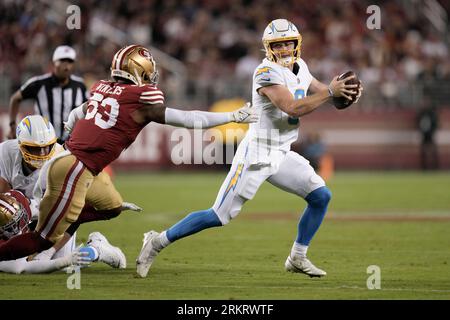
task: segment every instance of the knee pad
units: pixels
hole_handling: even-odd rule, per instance
[[[310,205],[316,207],[326,207],[328,204],[331,198],[331,191],[325,186],[323,186],[311,192],[305,199],[308,203]]]

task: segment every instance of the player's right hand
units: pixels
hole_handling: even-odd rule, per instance
[[[332,92],[334,97],[338,97],[342,96],[350,100],[352,100],[352,99],[351,95],[356,94],[358,93],[355,89],[359,86],[356,84],[344,84],[349,80],[355,78],[355,75],[352,75],[348,77],[340,80],[338,80],[338,76],[334,77],[332,81],[330,82],[329,87],[330,88]]]
[[[252,106],[251,102],[247,102],[244,106],[237,110],[233,112],[232,113],[232,118],[234,122],[239,123],[253,123],[258,121],[259,119],[259,115],[256,111]]]
[[[70,257],[71,259],[71,265],[74,265],[82,267],[87,267],[91,264],[92,260],[88,257],[90,253],[86,252],[81,252],[78,250],[76,250],[72,252]]]
[[[359,100],[362,94],[362,92],[364,89],[362,84],[360,80],[360,84],[359,91],[356,97],[354,102],[352,103],[357,103]]]

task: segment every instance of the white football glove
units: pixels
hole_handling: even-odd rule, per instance
[[[258,121],[259,119],[259,115],[256,111],[252,106],[251,102],[247,102],[244,106],[237,110],[233,112],[232,113],[232,118],[234,122],[239,123],[253,123]]]
[[[127,202],[123,202],[121,207],[121,211],[129,210],[137,212],[141,212],[143,209],[135,204],[133,203]]]
[[[89,267],[92,261],[88,256],[90,254],[87,252],[81,252],[77,250],[75,250],[69,255],[65,257],[68,261],[70,266],[71,265],[83,267]]]

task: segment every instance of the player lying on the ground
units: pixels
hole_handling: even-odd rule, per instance
[[[92,232],[88,238],[87,245],[76,248],[76,236],[71,237],[70,240],[57,250],[53,247],[33,257],[0,262],[0,272],[13,273],[17,274],[26,273],[47,273],[62,269],[71,266],[87,266],[93,261],[103,262],[114,268],[126,268],[126,259],[124,254],[118,247],[112,246],[104,236],[98,232]],[[31,211],[28,200],[21,192],[14,190],[4,193],[0,193],[0,244],[17,235],[31,231],[29,228],[31,220]]]
[[[22,119],[17,127],[17,139],[7,141],[0,143],[0,192],[5,192],[12,189],[21,191],[31,201],[30,205],[33,223],[37,222],[39,211],[39,204],[45,192],[47,180],[47,171],[43,169],[46,162],[55,157],[65,149],[56,142],[56,135],[52,124],[45,118],[39,115],[31,115]],[[55,251],[60,249],[75,233],[80,224],[93,221],[108,220],[118,216],[124,210],[140,211],[142,209],[132,203],[123,202],[121,196],[115,188],[108,174],[102,171],[95,179],[90,190],[92,197],[103,192],[109,197],[98,197],[93,206],[88,204],[84,206],[79,218],[64,235],[64,239],[55,246]],[[97,210],[94,206],[108,208],[104,210]],[[119,200],[123,203],[118,206]]]
[[[162,233],[151,231],[145,234],[143,247],[137,259],[137,273],[144,278],[158,253],[171,243],[210,227],[223,226],[238,215],[245,202],[253,198],[261,184],[266,180],[281,189],[294,194],[306,200],[307,207],[298,225],[298,234],[285,263],[286,270],[305,273],[310,276],[322,277],[327,273],[316,267],[307,259],[306,254],[309,244],[320,225],[326,213],[331,194],[324,181],[314,170],[306,159],[289,149],[291,144],[298,139],[299,118],[313,111],[333,97],[343,96],[350,99],[352,95],[361,95],[356,91],[357,85],[345,84],[351,77],[340,80],[336,76],[328,86],[320,82],[311,75],[305,62],[300,58],[301,36],[294,24],[284,19],[277,19],[268,24],[262,39],[266,53],[266,57],[253,73],[252,105],[262,113],[258,123],[251,124],[246,136],[240,144],[233,160],[231,170],[222,185],[212,208],[192,213]],[[305,97],[310,88],[315,94]]]
[[[100,81],[93,85],[92,94],[88,102],[75,109],[67,124],[68,128],[73,130],[69,139],[65,144],[65,150],[48,162],[48,175],[46,191],[40,205],[38,222],[35,232],[31,232],[14,237],[0,246],[0,261],[16,259],[48,249],[63,238],[65,232],[71,228],[78,219],[85,203],[99,207],[105,199],[113,199],[100,187],[94,196],[91,191],[100,172],[133,143],[141,130],[150,122],[193,128],[199,127],[207,128],[231,122],[246,123],[255,122],[258,118],[249,104],[234,112],[216,113],[197,111],[185,111],[168,108],[164,105],[164,94],[156,87],[158,75],[155,62],[149,50],[141,46],[133,45],[120,49],[113,58],[111,69],[112,81]],[[119,202],[115,199],[116,208],[122,205],[121,197]]]
[[[40,196],[36,197],[33,193],[42,168],[44,164],[64,150],[63,147],[56,142],[56,135],[52,124],[45,118],[39,115],[31,115],[22,119],[17,127],[17,139],[9,140],[0,143],[0,192],[5,192],[12,189],[21,191],[29,199],[31,199],[31,208],[33,215],[33,220],[37,218]],[[92,207],[86,206],[83,212],[83,216],[79,219],[79,223],[98,220],[103,220],[115,217],[123,210],[130,210],[139,211],[140,208],[134,204],[123,201],[120,207],[107,210],[99,211]],[[117,198],[120,196],[114,186],[108,174],[102,171],[99,174],[91,190],[95,193],[95,189],[107,189],[109,194],[115,194]],[[46,177],[44,175],[42,182],[45,186],[46,181]],[[46,190],[44,186],[42,193]]]

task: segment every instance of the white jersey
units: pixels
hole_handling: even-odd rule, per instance
[[[298,139],[299,119],[292,118],[274,105],[267,97],[259,95],[257,90],[262,87],[272,85],[284,85],[297,100],[305,96],[313,78],[303,60],[299,59],[297,65],[298,71],[296,75],[289,69],[264,59],[262,63],[255,70],[254,75],[252,101],[253,106],[260,114],[260,120],[256,123],[252,123],[245,137],[241,142],[237,150],[230,170],[220,189],[212,208],[224,226],[237,216],[245,202],[253,198],[262,184],[267,181],[280,189],[305,198],[313,191],[325,185],[325,181],[317,174],[307,160],[294,151],[290,151],[291,144]]]
[[[33,195],[33,189],[39,177],[39,170],[36,170],[27,176],[24,174],[22,166],[22,156],[17,139],[9,140],[0,143],[0,177],[6,180],[11,185],[12,189],[20,191],[29,199],[32,199]]]
[[[268,97],[260,95],[257,90],[262,87],[273,85],[284,85],[291,93],[295,99],[300,99],[306,96],[309,87],[313,78],[305,62],[301,58],[297,62],[299,68],[298,73],[294,74],[291,70],[265,58],[256,69],[253,76],[252,99],[252,104],[260,114],[260,120],[256,123],[250,124],[250,128],[247,134],[247,139],[249,139],[249,146],[258,150],[258,159],[253,161],[253,163],[263,163],[270,160],[271,156],[264,160],[264,149],[268,154],[272,151],[280,151],[284,153],[290,150],[290,145],[298,139],[299,119],[290,117],[289,115],[273,105]]]
[[[34,190],[40,175],[40,170],[38,169],[27,175],[23,172],[22,160],[23,160],[22,154],[20,151],[17,139],[10,140],[0,143],[0,177],[6,180],[11,185],[12,189],[20,191],[31,201],[30,206],[33,218],[37,218],[40,199],[42,198],[43,192],[39,197],[35,197]],[[54,157],[53,158],[64,150],[62,146],[56,143]],[[46,176],[41,177],[42,183],[40,183],[45,185],[46,181]]]

